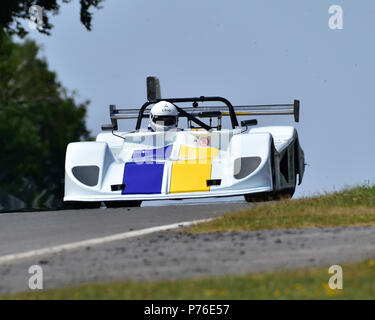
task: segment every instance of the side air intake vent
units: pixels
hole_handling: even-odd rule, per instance
[[[242,157],[244,158],[239,158],[234,161],[234,177],[237,179],[242,179],[249,175],[257,169],[261,162],[261,158],[259,157]]]
[[[85,185],[92,187],[97,185],[99,176],[99,167],[97,166],[77,166],[72,168],[72,172],[75,178]]]

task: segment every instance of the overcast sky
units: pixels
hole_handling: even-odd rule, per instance
[[[51,18],[54,28],[50,37],[31,31],[29,36],[44,46],[43,54],[65,87],[78,92],[81,100],[90,99],[87,124],[93,134],[98,134],[102,123],[109,123],[108,104],[115,104],[121,107],[139,107],[146,100],[145,79],[147,75],[157,75],[161,80],[162,96],[180,96],[221,95],[238,104],[290,103],[295,97],[301,100],[301,123],[295,124],[291,116],[258,118],[260,125],[279,124],[294,125],[298,131],[307,162],[305,181],[297,190],[296,196],[308,195],[340,189],[346,186],[375,180],[374,162],[375,158],[374,128],[375,112],[374,96],[375,58],[375,1],[303,0],[248,0],[240,1],[206,0],[106,0],[101,10],[94,10],[93,30],[88,33],[79,20],[79,3],[63,5],[59,15]],[[328,25],[329,15],[328,10],[331,5],[341,5],[344,13],[344,30],[331,30]]]

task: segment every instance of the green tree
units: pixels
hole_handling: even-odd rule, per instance
[[[48,69],[46,60],[38,57],[39,48],[34,41],[28,40],[21,44],[13,42],[10,36],[3,35],[0,45],[0,185],[8,192],[25,201],[28,206],[56,206],[61,204],[63,192],[64,167],[66,146],[70,142],[90,138],[85,125],[85,118],[88,101],[77,104],[74,93],[69,94],[57,79],[57,75]]]
[[[69,3],[73,0],[63,0],[59,1],[55,0],[1,0],[0,9],[0,29],[9,34],[15,34],[23,38],[28,32],[22,27],[22,21],[30,18],[29,8],[33,5],[38,5],[43,8],[43,29],[38,31],[49,35],[53,26],[49,22],[49,14],[58,15],[62,3]],[[80,19],[83,25],[89,30],[91,30],[92,14],[90,11],[91,7],[98,9],[100,9],[100,3],[105,0],[80,0]]]

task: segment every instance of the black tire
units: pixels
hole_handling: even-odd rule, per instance
[[[105,204],[107,208],[114,208],[131,207],[140,207],[142,202],[143,201],[137,200],[134,200],[130,201],[106,201]]]
[[[68,202],[64,202],[64,208],[67,209],[93,209],[100,208],[101,204],[101,202],[94,202],[84,201],[86,202],[80,201],[66,201]]]
[[[266,192],[262,193],[256,193],[248,194],[244,195],[245,200],[248,202],[263,202],[272,201],[273,199],[273,192]]]
[[[295,188],[288,188],[274,193],[273,196],[273,200],[291,199],[293,197],[295,190]]]
[[[294,193],[294,188],[291,188],[283,190],[276,192],[270,192],[260,193],[248,194],[244,195],[246,201],[249,202],[262,202],[273,201],[277,201],[285,199],[291,199]]]

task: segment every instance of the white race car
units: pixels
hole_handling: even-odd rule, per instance
[[[70,143],[67,148],[65,166],[65,203],[76,208],[92,208],[99,207],[103,201],[107,207],[140,206],[142,201],[149,200],[179,199],[232,196],[244,195],[246,201],[261,201],[292,197],[297,183],[301,185],[305,164],[304,153],[300,145],[296,129],[290,126],[252,127],[258,124],[255,119],[238,122],[237,117],[241,116],[293,114],[296,122],[299,122],[299,101],[295,100],[293,104],[269,105],[233,106],[227,99],[220,97],[168,98],[161,99],[159,80],[154,77],[147,77],[148,101],[139,109],[116,109],[115,105],[110,106],[111,125],[102,125],[102,131],[111,131],[98,134],[96,141]],[[174,106],[178,119],[187,119],[186,129],[154,130],[150,127],[141,129],[142,120],[150,118],[150,107],[162,101]],[[137,119],[135,130],[130,132],[118,132],[118,119]],[[222,128],[222,116],[230,119],[230,128]]]

